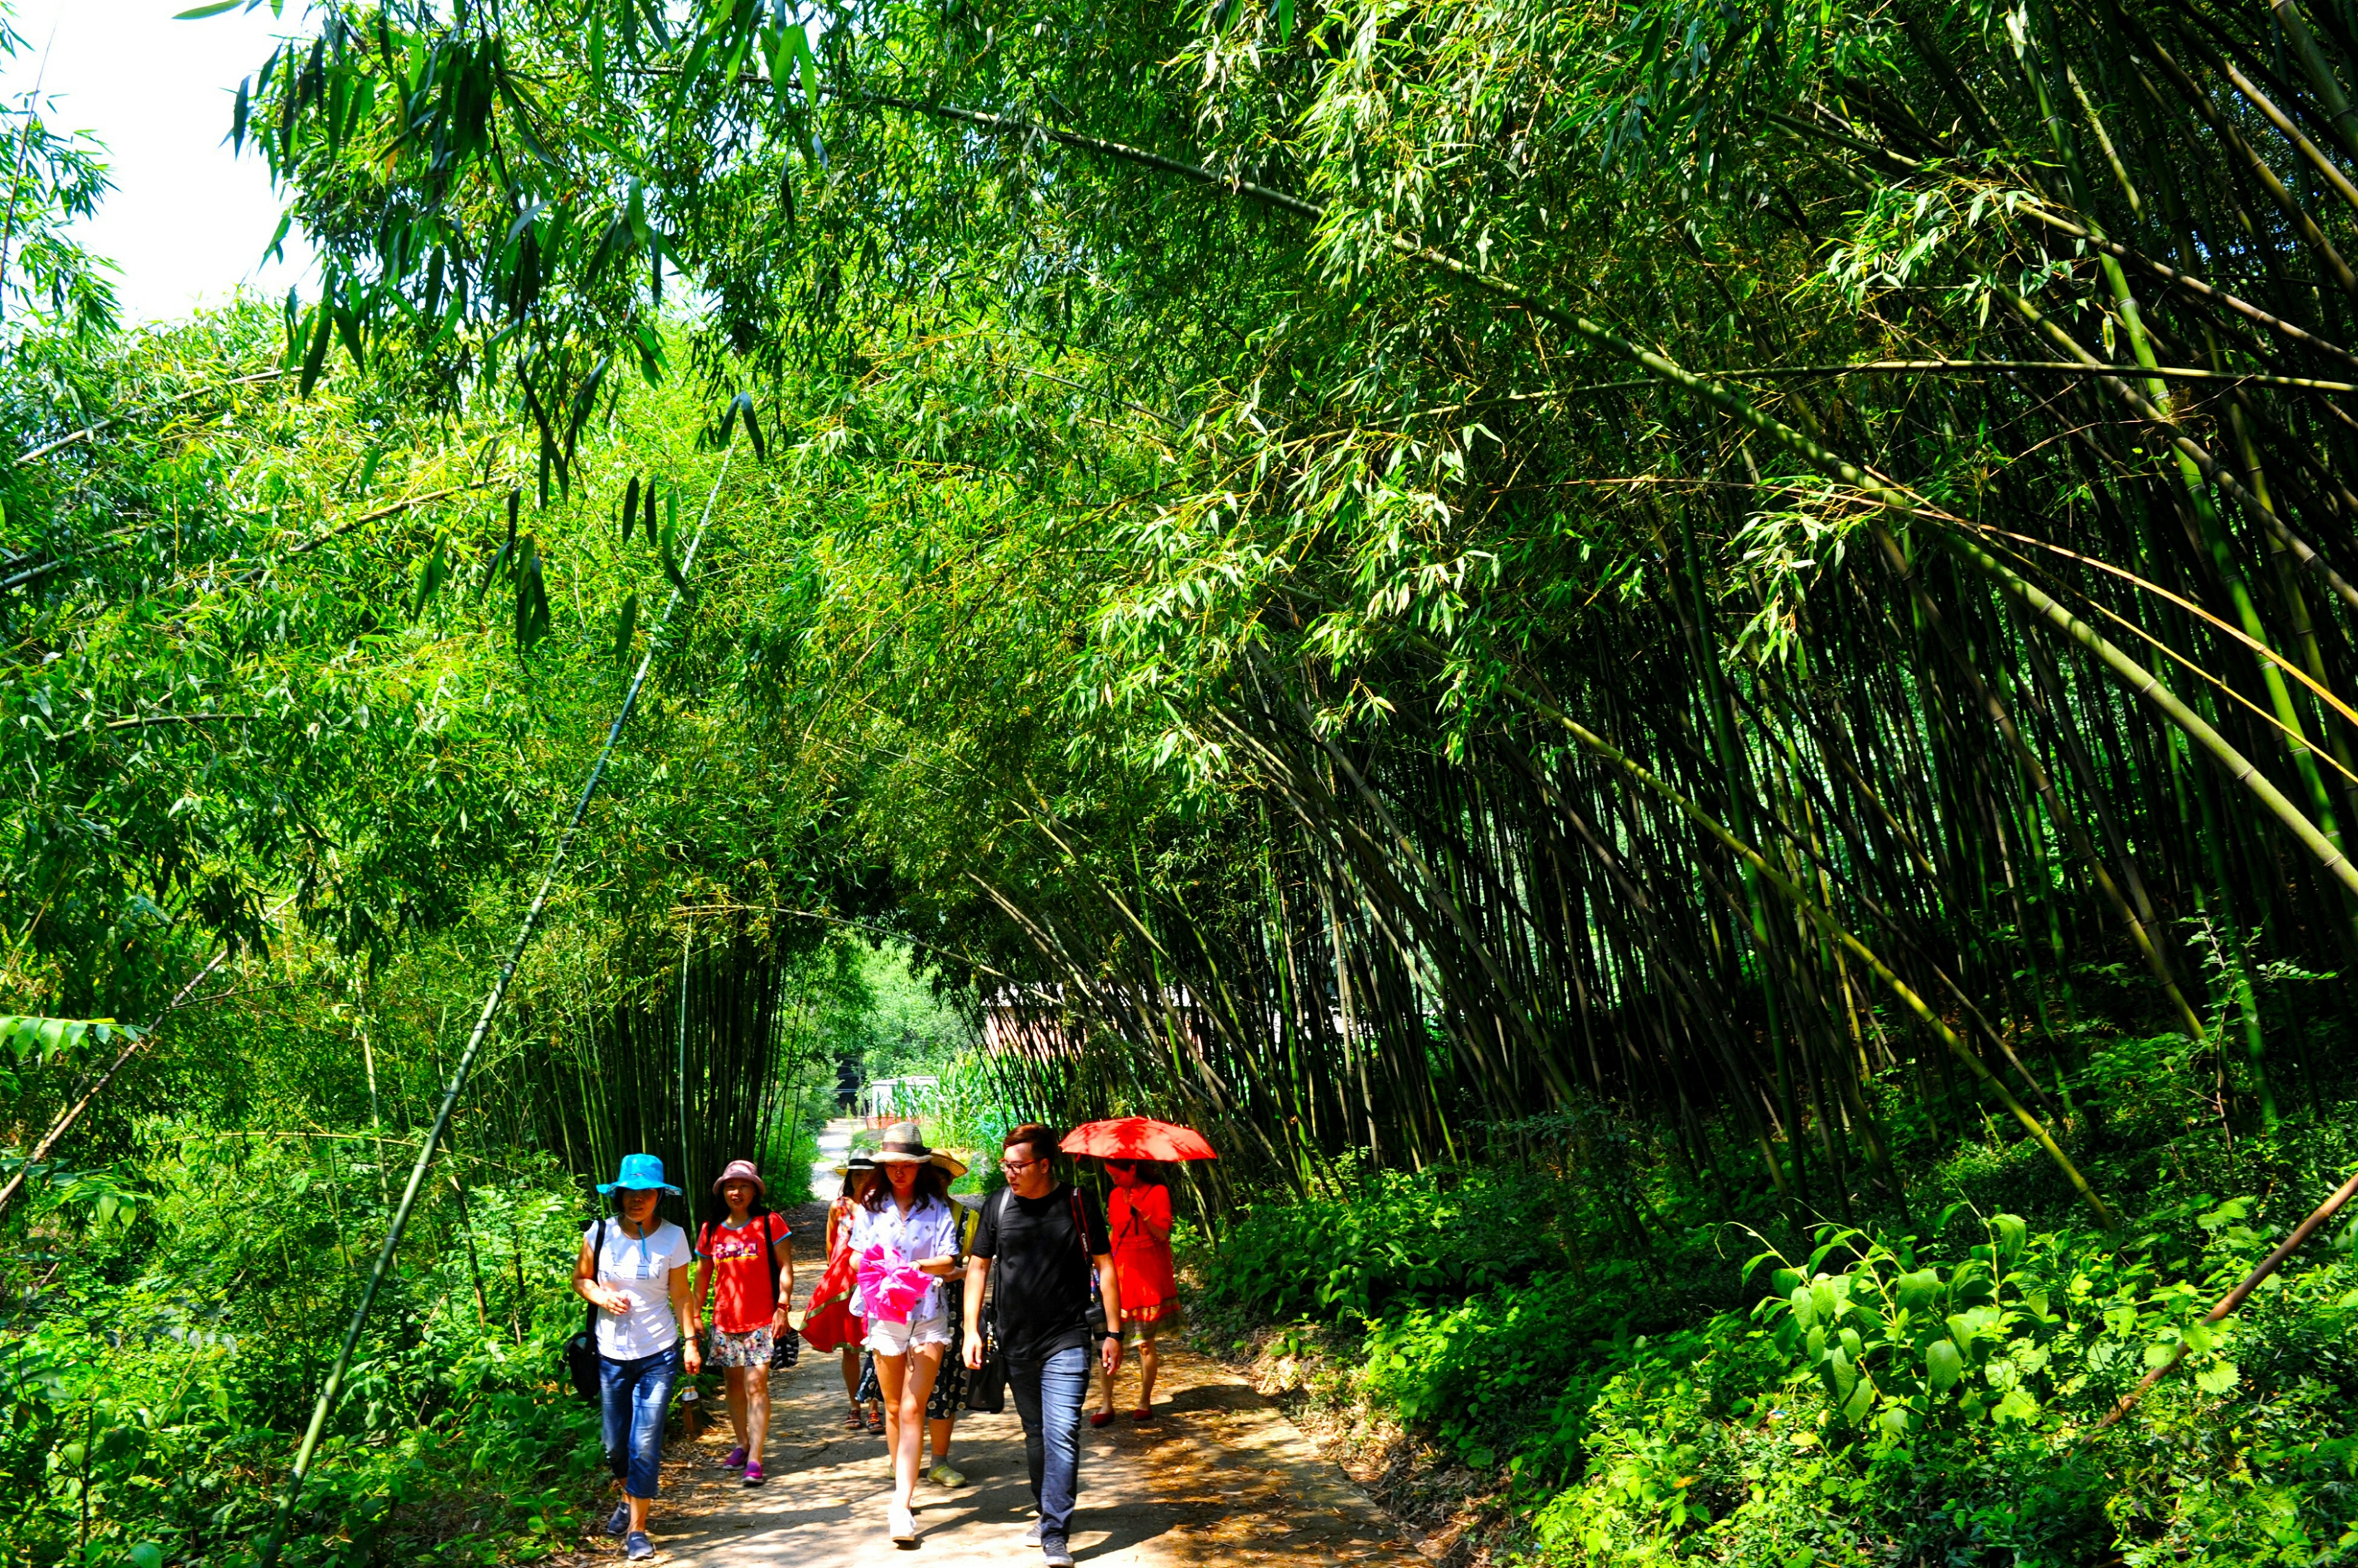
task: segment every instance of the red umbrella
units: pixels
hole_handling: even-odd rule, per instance
[[[1173,1162],[1213,1159],[1218,1157],[1204,1136],[1191,1128],[1136,1116],[1085,1123],[1072,1130],[1059,1146],[1067,1153],[1115,1159]]]

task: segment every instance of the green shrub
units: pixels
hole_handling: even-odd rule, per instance
[[[2310,1563],[2345,1558],[2358,1543],[2358,1369],[2347,1347],[2358,1280],[2345,1251],[2322,1253],[2218,1326],[2197,1321],[2268,1244],[2243,1223],[2253,1206],[2240,1199],[2189,1216],[2201,1242],[2164,1227],[2121,1243],[2086,1231],[2036,1234],[2010,1215],[1991,1220],[1986,1239],[1952,1260],[1831,1229],[1807,1260],[1775,1258],[1774,1291],[1751,1314],[1723,1314],[1703,1332],[1647,1347],[1609,1378],[1588,1405],[1584,1474],[1538,1512],[1536,1532],[1548,1561],[1585,1563],[2001,1563],[2015,1565]],[[2099,1424],[2125,1392],[2184,1345],[2183,1364],[2114,1429]],[[2189,1278],[2159,1262],[2192,1244],[2200,1271]]]
[[[1238,1221],[1216,1253],[1203,1259],[1206,1288],[1212,1300],[1273,1322],[1312,1320],[1343,1326],[1379,1318],[1404,1305],[1457,1301],[1579,1262],[1592,1218],[1577,1188],[1522,1173],[1443,1171],[1369,1174],[1346,1196],[1258,1205]]]
[[[122,1195],[105,1218],[60,1206],[75,1186],[45,1188],[33,1235],[55,1257],[50,1287],[19,1302],[0,1331],[0,1556],[38,1565],[152,1560],[224,1568],[247,1560],[263,1532],[319,1380],[372,1256],[363,1240],[382,1232],[373,1166],[319,1177],[306,1155],[246,1141],[181,1138],[172,1157],[146,1164],[151,1191]],[[579,1221],[570,1185],[552,1164],[468,1189],[471,1264],[454,1203],[436,1204],[416,1228],[352,1366],[345,1393],[323,1439],[284,1558],[288,1564],[536,1560],[577,1535],[585,1482],[601,1468],[597,1414],[559,1385],[559,1347],[581,1320],[567,1284]]]

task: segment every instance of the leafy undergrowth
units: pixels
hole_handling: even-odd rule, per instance
[[[320,1170],[305,1157],[199,1138],[147,1167],[155,1185],[136,1195],[109,1192],[103,1223],[54,1209],[36,1221],[29,1257],[50,1246],[45,1283],[10,1301],[0,1357],[8,1413],[0,1422],[0,1535],[8,1563],[231,1566],[253,1562],[319,1380],[371,1257],[348,1252],[339,1237],[372,1227],[380,1199],[373,1164]],[[281,1562],[290,1564],[531,1563],[579,1537],[587,1478],[602,1468],[595,1413],[558,1386],[559,1346],[579,1325],[562,1292],[576,1205],[552,1164],[469,1189],[474,1246],[419,1247],[384,1295],[316,1461]]]
[[[1823,1226],[1804,1233],[1718,1224],[1625,1245],[1570,1179],[1467,1174],[1369,1183],[1351,1199],[1257,1208],[1217,1252],[1197,1258],[1209,1331],[1258,1356],[1256,1372],[1379,1496],[1453,1557],[1572,1563],[1885,1564],[2298,1563],[2358,1560],[2358,1279],[2348,1225],[2321,1235],[2223,1325],[2198,1321],[2329,1187],[2346,1128],[2334,1122],[2232,1147],[2189,1137],[2170,1155],[2184,1180],[2147,1187],[2149,1208],[2109,1237],[2065,1209],[2022,1217],[1956,1202],[1921,1230]],[[2103,1420],[2147,1372],[2177,1356],[2181,1363],[2113,1427]],[[2251,1195],[2222,1198],[2194,1184],[2233,1172]]]

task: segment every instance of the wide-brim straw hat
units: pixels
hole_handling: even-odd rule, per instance
[[[753,1184],[761,1196],[766,1199],[766,1184],[752,1162],[745,1159],[738,1159],[730,1162],[721,1173],[711,1184],[711,1192],[718,1197],[723,1186],[733,1181],[745,1181]]]
[[[902,1122],[886,1130],[880,1148],[872,1157],[879,1164],[905,1163],[913,1164],[930,1163],[945,1171],[954,1179],[965,1175],[968,1167],[946,1152],[933,1150],[924,1142],[919,1126],[914,1122]]]
[[[872,1172],[877,1168],[875,1161],[870,1155],[860,1154],[851,1157],[846,1163],[832,1167],[834,1173],[839,1177],[847,1177],[856,1173]]]

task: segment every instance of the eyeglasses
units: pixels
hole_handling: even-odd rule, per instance
[[[1044,1157],[1036,1157],[1033,1159],[1022,1160],[1011,1160],[1002,1159],[1000,1162],[1000,1169],[1011,1175],[1033,1164],[1044,1162]]]

